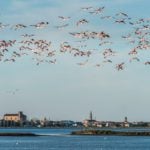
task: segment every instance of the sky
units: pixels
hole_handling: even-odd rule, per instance
[[[14,25],[19,23],[29,25],[35,24],[42,21],[49,22],[48,27],[40,30],[34,29],[31,27],[19,30],[16,31],[8,28],[0,30],[0,40],[6,40],[21,39],[20,35],[28,33],[29,34],[35,34],[38,39],[42,39],[52,41],[52,49],[59,49],[60,43],[67,41],[75,45],[75,39],[68,33],[88,30],[93,31],[105,31],[111,34],[111,40],[115,43],[112,47],[119,53],[114,64],[107,65],[100,67],[94,67],[95,63],[97,63],[103,59],[96,55],[92,56],[88,65],[82,66],[76,64],[80,62],[84,62],[87,58],[76,58],[68,54],[64,55],[58,54],[57,63],[53,65],[44,63],[38,65],[32,60],[32,56],[27,56],[19,58],[15,63],[7,62],[0,62],[0,114],[1,118],[5,113],[15,113],[22,110],[30,118],[42,118],[46,117],[55,120],[70,120],[81,121],[89,117],[89,112],[92,111],[94,116],[97,120],[104,120],[123,121],[125,116],[127,116],[129,121],[150,121],[150,111],[149,107],[150,103],[150,82],[149,78],[150,72],[150,67],[137,62],[129,63],[126,65],[124,70],[118,71],[115,68],[115,64],[123,61],[127,61],[128,55],[127,51],[133,47],[126,42],[122,42],[120,36],[133,31],[128,25],[118,25],[111,21],[101,21],[99,15],[93,15],[81,10],[81,8],[91,6],[96,8],[105,6],[104,15],[114,16],[117,12],[124,12],[136,20],[142,18],[149,18],[150,10],[150,1],[146,0],[73,0],[31,0],[10,0],[4,1],[0,0],[0,21],[4,24],[9,24]],[[71,17],[68,28],[61,30],[56,29],[56,26],[64,24],[57,16],[69,16]],[[87,25],[81,25],[81,27],[76,27],[76,22],[83,18],[87,18],[91,22]],[[97,49],[101,52],[99,47],[94,40],[90,40],[87,42],[90,49]],[[150,60],[150,55],[148,51],[139,54],[142,61]],[[18,44],[9,51],[17,49],[20,45]],[[99,53],[97,51],[93,53]]]

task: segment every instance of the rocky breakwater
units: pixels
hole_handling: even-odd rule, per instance
[[[143,131],[145,132],[135,131],[129,131],[131,132],[127,131],[119,131],[105,130],[83,130],[79,131],[74,131],[70,134],[73,135],[93,135],[106,136],[104,135],[111,136],[150,136],[150,132],[149,131],[147,132]]]

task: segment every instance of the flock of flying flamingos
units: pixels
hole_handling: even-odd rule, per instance
[[[19,58],[26,55],[31,55],[36,62],[36,65],[39,65],[41,63],[47,63],[54,64],[58,61],[56,58],[57,54],[62,54],[66,53],[71,55],[75,57],[81,57],[86,59],[82,62],[76,64],[80,66],[84,66],[89,63],[89,59],[95,54],[95,51],[103,57],[102,62],[94,64],[95,67],[100,67],[107,63],[114,64],[113,59],[119,52],[113,50],[112,45],[115,43],[111,41],[112,37],[108,32],[102,31],[98,31],[84,30],[86,31],[68,32],[68,36],[74,39],[74,42],[76,42],[76,47],[69,43],[71,42],[65,41],[59,44],[59,49],[55,51],[52,47],[52,42],[47,40],[39,39],[36,38],[36,35],[32,34],[28,34],[28,33],[20,35],[20,40],[0,40],[0,62],[15,62]],[[87,16],[89,15],[93,17],[98,16],[100,20],[111,21],[117,26],[118,24],[122,26],[129,26],[133,31],[121,36],[121,37],[128,45],[130,44],[132,48],[127,52],[129,57],[128,61],[121,61],[113,66],[118,70],[123,70],[127,63],[137,62],[141,62],[146,65],[150,65],[150,59],[146,61],[142,62],[139,57],[139,53],[150,50],[150,18],[146,18],[134,19],[129,17],[127,13],[121,12],[114,14],[114,16],[105,15],[105,7],[97,7],[99,8],[91,7],[82,7],[81,10],[86,13],[86,17],[81,18],[74,23],[77,28],[83,27],[91,23]],[[25,28],[32,28],[41,30],[49,27],[49,22],[39,22],[31,25],[19,24],[12,25],[0,23],[0,30],[9,29],[16,31],[21,30],[25,30]],[[59,20],[63,23],[59,26],[55,26],[56,29],[60,30],[66,30],[70,26],[69,21],[73,18],[68,16],[58,16],[58,20]],[[88,42],[94,40],[98,40],[98,47],[102,50],[88,49]]]

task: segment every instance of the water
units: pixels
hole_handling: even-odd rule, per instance
[[[116,136],[72,136],[68,134],[74,129],[0,129],[0,132],[30,132],[39,134],[44,135],[50,135],[48,136],[28,137],[0,137],[0,150],[150,150],[150,137],[136,137]],[[135,131],[139,130],[141,129],[135,129],[137,130]],[[143,131],[143,129],[140,130]],[[132,129],[127,129],[130,130]]]

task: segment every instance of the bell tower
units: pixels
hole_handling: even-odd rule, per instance
[[[93,115],[92,111],[90,111],[89,118],[92,122],[93,119]]]

